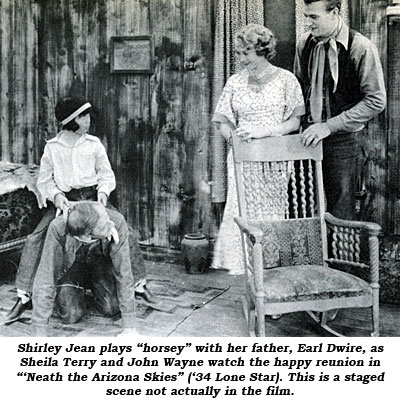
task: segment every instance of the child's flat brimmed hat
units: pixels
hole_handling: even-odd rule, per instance
[[[55,110],[55,114],[58,121],[60,121],[62,125],[66,125],[77,117],[84,112],[92,107],[90,103],[84,100],[77,98],[66,98],[58,102]]]

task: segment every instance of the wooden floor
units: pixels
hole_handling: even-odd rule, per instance
[[[148,336],[217,337],[247,336],[247,330],[244,318],[241,301],[243,280],[241,276],[232,276],[224,271],[210,270],[202,275],[188,275],[183,266],[173,264],[147,261],[149,285],[158,286],[157,295],[159,302],[151,309],[139,304],[137,324],[139,333]],[[116,336],[120,331],[120,319],[107,319],[89,308],[88,314],[78,323],[73,325],[64,325],[54,316],[51,322],[51,336]],[[272,337],[295,336],[300,337],[325,336],[304,312],[285,315],[279,320],[266,320],[267,335]],[[348,336],[369,336],[369,311],[365,309],[340,311],[335,322],[336,326]],[[381,304],[381,336],[400,336],[400,308]],[[15,301],[14,275],[0,279],[0,320]],[[8,326],[0,326],[0,336],[29,336],[31,329],[29,323],[30,311],[27,311],[25,319]],[[163,288],[173,290],[178,292],[165,298]]]

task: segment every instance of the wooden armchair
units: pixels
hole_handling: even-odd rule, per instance
[[[352,307],[369,307],[372,311],[372,336],[379,336],[379,266],[378,235],[381,227],[375,223],[341,220],[325,212],[325,205],[322,176],[322,144],[314,148],[305,148],[300,141],[300,134],[280,137],[269,137],[247,143],[235,136],[233,140],[233,149],[240,215],[235,221],[241,230],[246,270],[246,292],[244,304],[249,333],[265,336],[265,315],[275,315],[301,311],[305,311],[326,330],[337,336],[342,336],[328,326],[328,311]],[[363,255],[361,240],[368,239],[369,251]],[[359,277],[350,272],[332,268],[350,267],[358,272]]]

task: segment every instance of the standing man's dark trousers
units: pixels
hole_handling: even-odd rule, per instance
[[[361,149],[359,143],[360,132],[355,133],[343,133],[332,135],[323,140],[323,178],[327,204],[327,211],[340,219],[355,220],[356,218],[355,210],[356,200],[355,196],[356,192],[357,168],[357,162],[361,155]]]

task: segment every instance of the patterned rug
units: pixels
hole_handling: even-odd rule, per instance
[[[154,302],[150,303],[142,299],[136,299],[136,314],[138,318],[145,319],[154,311],[169,313],[173,313],[179,308],[186,308],[192,311],[202,307],[228,290],[230,286],[221,288],[206,286],[201,286],[191,283],[181,281],[177,282],[167,279],[154,279],[148,278],[147,285],[153,296]],[[105,318],[95,309],[91,292],[88,290],[86,294],[86,313],[83,319],[72,327],[77,328],[86,327],[84,322],[89,322],[93,316],[105,324],[111,324],[120,317],[110,318]],[[0,320],[13,305],[15,301],[16,293],[15,287],[12,283],[8,284],[0,285]],[[31,324],[31,311],[27,311],[17,324]],[[57,325],[61,323],[55,312],[50,323]]]
[[[174,312],[179,308],[187,308],[193,310],[200,308],[219,296],[229,289],[229,287],[223,288],[209,287],[199,286],[193,283],[176,283],[172,280],[166,279],[147,279],[147,286],[154,296],[155,302],[151,303],[147,302],[142,299],[137,299],[137,316],[143,319],[147,317],[153,310],[170,313]]]

